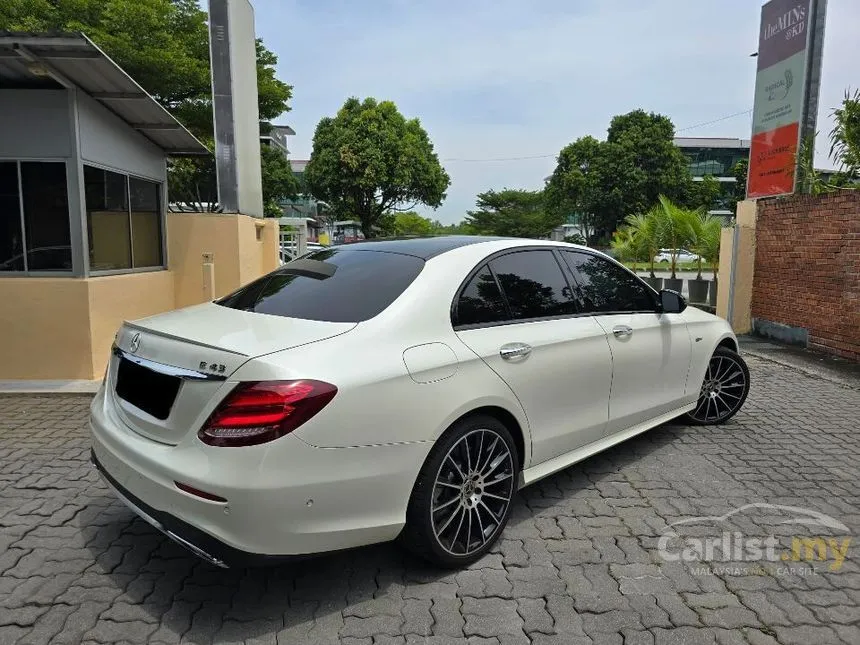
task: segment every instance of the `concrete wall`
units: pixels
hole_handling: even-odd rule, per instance
[[[86,281],[72,278],[31,277],[0,278],[0,349],[0,379],[92,379],[92,361],[85,357],[91,356],[91,345],[88,286]]]
[[[41,158],[68,158],[73,156],[71,118],[71,95],[66,90],[16,90],[4,89],[0,94],[0,158],[4,157],[14,159]]]
[[[759,202],[756,232],[754,283],[751,302],[751,314],[755,332],[782,341],[806,346],[860,361],[860,191],[840,191],[820,196],[800,196]]]
[[[0,278],[0,302],[14,303],[14,307],[0,307],[0,379],[90,379],[102,378],[115,333],[123,321],[170,310],[174,307],[172,284],[173,277],[168,271],[82,279],[70,278]]]
[[[97,277],[87,279],[88,286],[90,343],[91,347],[91,379],[101,378],[106,367],[115,334],[124,321],[137,319],[175,309],[174,288],[174,274],[169,271],[155,271],[151,272]]]
[[[80,155],[83,162],[107,167],[157,181],[166,181],[166,164],[164,153],[141,134],[131,128],[124,122],[96,101],[79,91],[77,97],[77,111],[80,136]]]
[[[756,264],[756,201],[740,201],[737,206],[735,226],[737,230],[730,228],[723,229],[721,240],[718,282],[717,315],[728,320],[736,334],[748,333],[751,328],[750,304],[752,299],[753,281]],[[737,241],[737,250],[733,249]]]
[[[278,230],[276,219],[263,220],[242,215],[171,213],[167,219],[169,266],[175,274],[176,307],[180,307],[199,303],[226,295],[241,286],[277,267]]]

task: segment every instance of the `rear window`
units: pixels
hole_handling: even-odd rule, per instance
[[[330,248],[310,253],[216,301],[219,305],[235,309],[286,317],[333,322],[360,322],[376,316],[398,298],[420,273],[424,265],[424,260],[413,256],[387,252]]]

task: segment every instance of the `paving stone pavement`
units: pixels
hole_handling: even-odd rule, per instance
[[[506,531],[494,551],[466,571],[437,571],[404,554],[394,545],[381,545],[269,570],[218,570],[196,559],[135,517],[107,491],[89,465],[86,426],[89,399],[81,396],[0,396],[0,645],[124,643],[195,643],[394,645],[635,644],[860,644],[860,546],[850,541],[840,568],[828,541],[838,550],[860,533],[860,392],[749,356],[753,382],[746,408],[730,423],[717,429],[664,425],[522,491]],[[753,503],[779,504],[826,514],[846,526],[835,529],[780,522],[804,512],[749,507],[721,521],[676,525],[680,538],[719,539],[723,531],[738,532],[741,538],[772,535],[788,546],[793,536],[823,535],[825,541],[797,551],[815,559],[824,543],[826,560],[802,561],[730,561],[694,562],[661,558],[659,544],[669,524],[694,516],[719,516]],[[670,542],[670,559],[682,552]]]

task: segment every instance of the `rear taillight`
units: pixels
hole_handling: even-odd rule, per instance
[[[213,446],[232,447],[256,445],[277,439],[291,432],[313,417],[334,398],[337,392],[336,386],[324,382],[311,380],[247,382],[236,387],[215,410],[197,435],[203,442]]]

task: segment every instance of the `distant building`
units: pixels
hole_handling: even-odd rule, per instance
[[[733,138],[678,137],[673,140],[688,160],[688,168],[694,181],[702,181],[708,174],[721,183],[721,192],[709,210],[712,215],[731,217],[735,215],[730,208],[731,199],[737,181],[733,173],[734,166],[740,161],[749,157],[750,140]]]
[[[261,132],[260,141],[261,145],[269,146],[280,150],[286,158],[289,158],[289,151],[287,137],[296,134],[294,130],[289,126],[285,125],[277,125],[266,123],[261,123]]]

